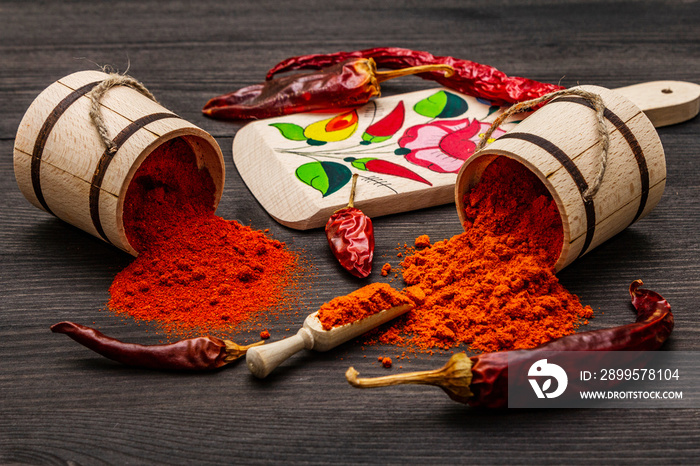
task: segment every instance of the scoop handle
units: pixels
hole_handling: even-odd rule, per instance
[[[312,333],[307,329],[302,327],[295,335],[276,342],[255,347],[249,349],[246,354],[246,363],[251,373],[258,378],[264,378],[268,375],[279,365],[290,357],[303,349],[312,349],[314,345],[314,339]]]

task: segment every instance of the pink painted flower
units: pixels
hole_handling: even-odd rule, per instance
[[[488,130],[490,123],[481,122],[475,119],[466,118],[461,120],[438,120],[425,124],[418,125],[408,128],[398,142],[400,148],[396,152],[404,155],[407,160],[412,163],[440,173],[457,173],[464,162],[473,154],[482,134]],[[499,128],[494,132],[489,140],[491,142],[506,132]]]

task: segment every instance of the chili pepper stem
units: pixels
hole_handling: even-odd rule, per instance
[[[638,279],[633,281],[630,285],[629,290],[630,295],[634,297],[638,295],[638,291],[639,287],[643,285],[642,279]]]
[[[348,208],[354,208],[354,199],[355,197],[357,180],[359,175],[356,172],[352,177],[352,182],[350,195],[349,200],[347,207]]]
[[[455,71],[453,67],[445,64],[437,64],[435,65],[423,65],[405,68],[397,70],[383,71],[376,71],[375,76],[378,82],[383,82],[387,80],[399,77],[427,72],[444,71],[444,76],[449,77],[453,75]]]
[[[352,367],[348,369],[345,375],[348,382],[356,388],[371,388],[405,384],[421,384],[439,386],[454,400],[464,402],[473,395],[469,387],[472,379],[472,361],[464,352],[453,355],[447,363],[442,368],[434,370],[414,372],[371,378],[358,378],[359,372]]]
[[[244,345],[239,345],[232,341],[228,340],[224,340],[226,355],[224,361],[227,363],[231,362],[245,355],[250,348],[264,344],[264,340],[262,340],[252,344],[243,346]]]

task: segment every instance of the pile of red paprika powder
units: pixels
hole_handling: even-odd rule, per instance
[[[258,324],[275,314],[271,311],[288,309],[296,296],[298,278],[302,269],[298,255],[288,250],[284,243],[270,238],[263,232],[214,215],[214,184],[208,172],[197,168],[195,155],[187,143],[180,139],[173,139],[157,148],[139,168],[126,194],[123,215],[125,232],[130,243],[139,253],[138,257],[116,276],[110,288],[109,308],[116,313],[127,314],[138,320],[157,322],[166,332],[181,336],[199,333],[229,334],[238,332],[245,323]]]

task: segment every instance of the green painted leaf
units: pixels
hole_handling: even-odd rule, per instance
[[[468,109],[468,105],[466,101],[462,98],[454,94],[445,91],[447,97],[445,106],[442,111],[438,116],[438,118],[451,118],[459,116],[466,112]]]
[[[490,106],[488,112],[487,117],[489,116],[500,109],[500,106],[495,105],[491,105],[493,106]]]
[[[295,175],[299,180],[308,185],[321,192],[324,197],[328,189],[328,177],[321,163],[317,161],[314,162],[306,163],[297,168]]]
[[[332,194],[340,189],[350,181],[352,177],[352,171],[346,166],[336,162],[325,162],[325,161],[321,163],[328,177],[328,189],[324,196],[325,197]]]
[[[291,123],[273,123],[269,125],[276,128],[281,132],[282,136],[290,140],[299,141],[304,141],[308,139],[304,135],[304,128],[298,125]]]
[[[361,143],[369,144],[372,143],[379,143],[387,140],[391,138],[393,135],[387,136],[373,136],[365,132],[362,137],[363,141]]]
[[[372,160],[376,160],[376,158],[369,157],[357,159],[353,157],[347,157],[343,159],[345,160],[344,161],[351,163],[352,166],[360,170],[367,171],[366,163]]]
[[[430,118],[436,118],[443,110],[447,102],[447,96],[445,91],[440,91],[418,102],[414,106],[414,111],[423,116]]]
[[[322,162],[316,161],[304,164],[297,168],[295,175],[299,180],[317,190],[325,197],[337,191],[350,181],[352,174],[349,168],[339,163],[333,162]]]
[[[466,101],[457,95],[444,91],[440,91],[418,102],[414,106],[414,111],[423,116],[430,118],[451,118],[464,114],[468,109],[468,105]]]

